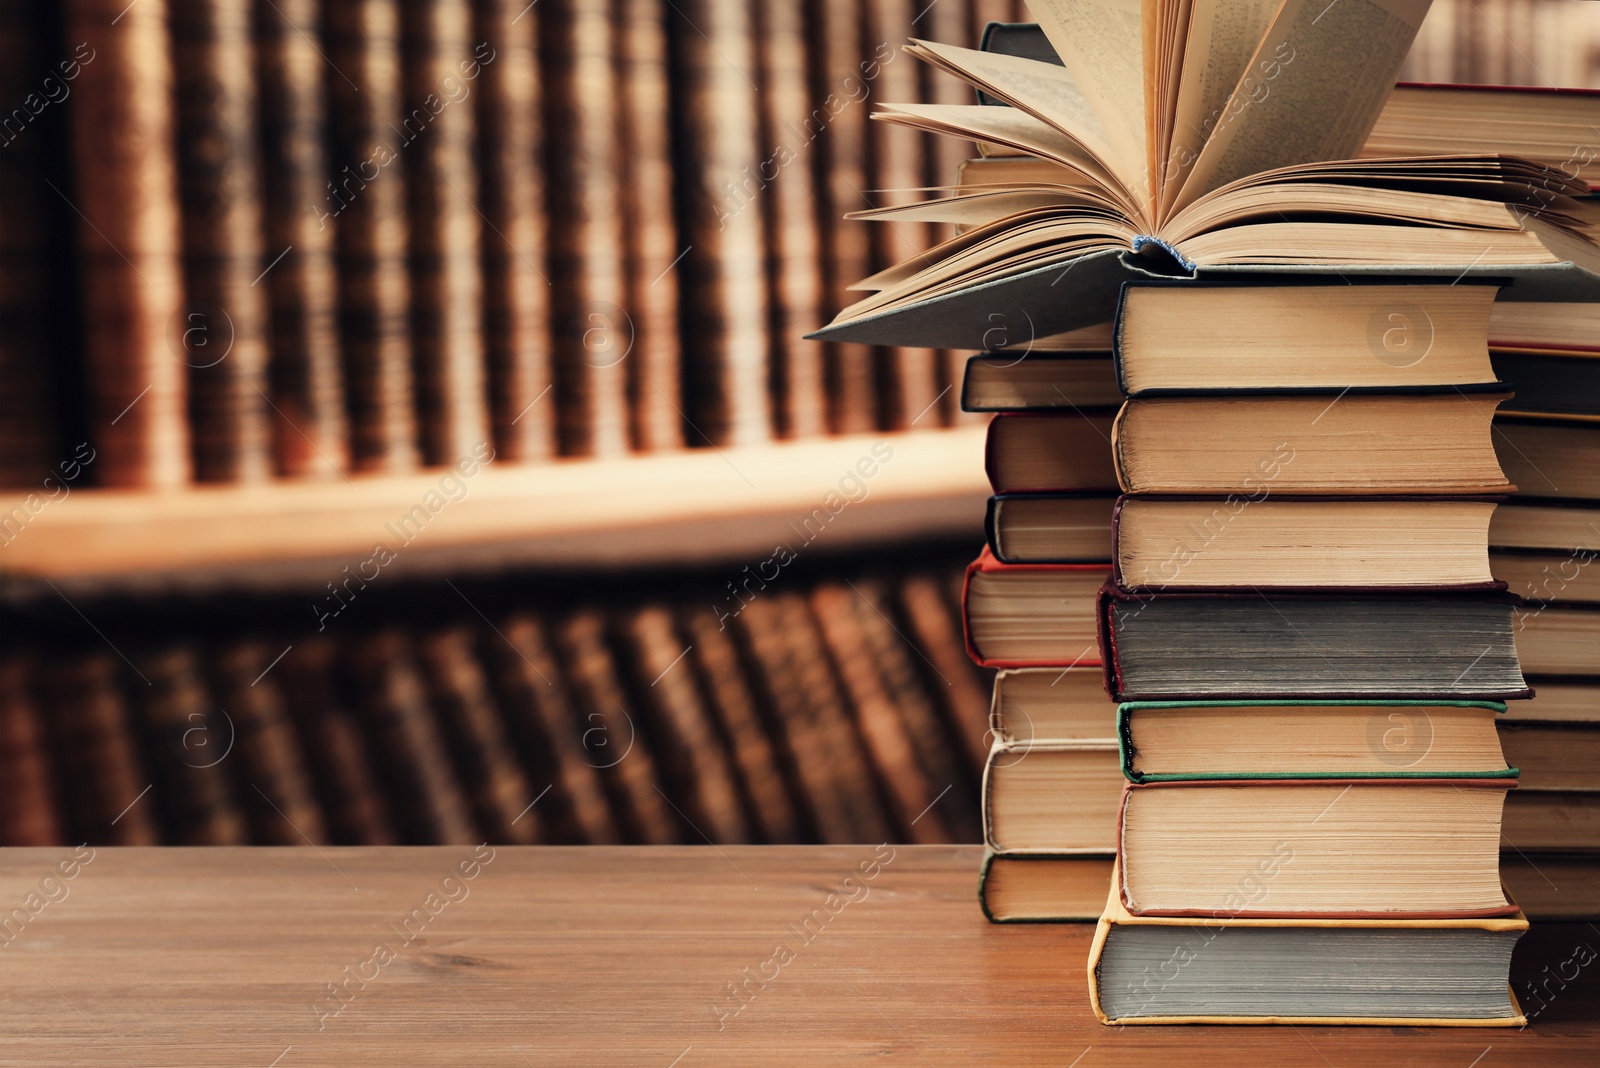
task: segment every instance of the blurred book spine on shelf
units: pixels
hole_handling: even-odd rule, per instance
[[[316,624],[288,594],[208,603],[74,601],[98,621],[104,641],[60,601],[7,611],[1,625],[12,638],[0,658],[0,845],[97,844],[657,843],[978,841],[977,799],[987,725],[986,673],[965,662],[952,586],[960,564],[947,547],[923,545],[914,564],[884,560],[819,563],[766,590],[758,582],[721,620],[706,607],[722,575],[701,571],[606,579],[578,576],[434,583],[369,593],[366,613]]]
[[[1600,6],[1588,0],[1433,0],[1399,76],[1409,82],[1600,88]]]
[[[17,222],[3,236],[6,396],[0,404],[0,485],[30,487],[85,437],[101,455],[82,486],[144,488],[402,473],[452,463],[484,441],[501,463],[534,464],[557,456],[598,457],[956,423],[953,362],[930,351],[861,351],[800,340],[851,298],[843,284],[907,250],[873,248],[865,224],[838,216],[928,183],[927,139],[867,123],[867,98],[941,93],[899,56],[923,6],[909,0],[767,8],[742,1],[564,0],[534,6],[492,1],[150,0],[125,13],[101,0],[28,1],[5,19],[4,190]],[[963,37],[1021,5],[945,2]]]

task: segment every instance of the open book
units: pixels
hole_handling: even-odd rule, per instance
[[[855,285],[867,295],[814,337],[867,343],[990,348],[997,327],[1013,337],[1037,337],[1110,317],[1119,283],[1132,277],[1210,275],[1243,272],[1496,277],[1515,281],[1508,299],[1600,300],[1600,250],[1582,230],[1573,198],[1588,195],[1586,183],[1527,160],[1489,154],[1356,160],[1383,107],[1429,0],[1036,0],[1030,5],[1063,64],[918,41],[906,50],[1009,106],[884,105],[873,119],[1010,148],[1041,160],[1055,180],[974,187],[914,204],[855,213],[855,219],[958,223],[959,236]]]

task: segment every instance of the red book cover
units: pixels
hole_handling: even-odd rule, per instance
[[[985,657],[978,649],[973,638],[968,607],[974,575],[982,573],[1063,572],[1097,573],[1103,576],[1109,575],[1109,566],[1103,563],[1085,564],[1007,564],[999,561],[986,545],[979,556],[968,566],[963,584],[962,601],[963,636],[968,654],[979,666],[987,668],[1014,668],[1037,667],[1102,666],[1099,658],[1064,656],[1058,659],[1034,660],[1008,660]]]

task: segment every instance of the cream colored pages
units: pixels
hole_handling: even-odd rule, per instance
[[[1030,0],[1029,8],[1100,119],[1117,157],[1116,166],[1126,184],[1138,192],[1141,200],[1153,204],[1152,181],[1147,162],[1142,12],[1141,0]]]
[[[1224,108],[1263,39],[1282,0],[1193,0],[1180,67],[1178,93],[1171,143],[1167,148],[1163,178],[1162,205],[1173,202],[1211,130],[1216,126]]]
[[[1305,161],[1347,159],[1359,152],[1392,90],[1395,78],[1431,0],[1286,0],[1222,112],[1171,208],[1180,209],[1210,190],[1250,174]]]
[[[998,143],[1049,159],[1081,172],[1123,205],[1130,214],[1138,215],[1141,205],[1131,199],[1133,195],[1074,139],[1049,124],[1018,108],[973,105],[914,104],[888,104],[870,117],[874,120],[902,124],[936,133]]]
[[[1116,159],[1104,126],[1083,91],[1066,68],[1018,57],[925,41],[914,41],[908,52],[1056,126],[1080,142],[1086,150],[1102,159],[1109,171]]]
[[[1062,188],[1019,188],[925,201],[913,204],[849,213],[846,218],[860,220],[949,223],[964,226],[983,225],[999,221],[1021,212],[1046,207],[1075,206],[1091,213],[1097,209],[1115,211],[1114,205]]]

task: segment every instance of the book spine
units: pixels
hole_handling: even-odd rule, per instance
[[[443,735],[452,756],[458,780],[463,784],[479,830],[489,841],[531,845],[541,838],[542,814],[534,808],[535,795],[521,767],[511,758],[511,749],[491,699],[487,680],[476,658],[472,630],[460,625],[422,637],[418,643],[419,655],[433,705],[439,712]]]
[[[67,6],[67,34],[82,72],[75,82],[72,120],[78,272],[84,321],[90,436],[99,456],[94,473],[99,485],[143,489],[175,488],[189,481],[185,367],[175,351],[174,328],[181,324],[183,297],[178,182],[174,155],[173,76],[165,0],[149,0],[125,11],[117,0],[73,0]]]
[[[201,676],[201,662],[196,648],[182,643],[143,659],[142,671],[150,685],[139,701],[138,716],[144,736],[144,748],[154,764],[155,798],[176,845],[239,845],[248,841],[248,826],[229,782],[229,769],[223,765],[237,743],[238,723],[211,700]]]
[[[244,641],[207,658],[212,692],[227,719],[228,730],[206,747],[189,747],[197,760],[237,760],[231,776],[254,843],[278,845],[326,844],[329,840],[322,813],[316,801],[278,679],[268,669],[279,652],[258,641]],[[241,778],[250,785],[237,790]],[[221,748],[231,741],[231,751]]]
[[[415,380],[414,397],[425,464],[446,467],[470,455],[490,438],[484,375],[481,256],[482,220],[478,207],[478,176],[474,158],[476,130],[472,97],[484,64],[493,64],[488,46],[475,47],[468,0],[421,0],[403,5],[403,113],[398,126],[399,146],[407,157],[406,190],[408,200],[412,296],[410,320]]]
[[[817,151],[813,156],[818,193],[819,231],[823,243],[825,312],[832,314],[858,299],[845,287],[866,276],[870,269],[869,223],[842,218],[845,213],[870,207],[864,198],[868,183],[866,165],[868,130],[865,104],[871,87],[862,80],[863,15],[857,0],[821,0],[813,12],[811,100],[820,102],[813,111],[827,131],[816,139]],[[830,342],[823,344],[824,374],[829,403],[828,426],[832,433],[862,433],[878,427],[878,386],[882,352],[863,345]]]
[[[65,796],[66,828],[71,840],[118,845],[154,845],[162,843],[156,799],[149,796],[154,782],[140,757],[141,746],[136,745],[129,709],[117,687],[122,665],[109,653],[94,653],[49,660],[40,680],[43,701],[50,710],[48,727],[61,781],[82,784],[82,788]]]
[[[264,260],[254,54],[249,0],[194,0],[173,6],[170,26],[176,79],[178,172],[180,182],[185,294],[178,353],[188,372],[192,467],[196,482],[263,483],[272,471],[267,386],[269,311],[267,290],[254,284],[268,263]]]
[[[762,595],[738,615],[736,625],[749,642],[768,714],[767,721],[775,726],[819,840],[828,844],[887,840],[893,832],[876,790],[862,787],[875,782],[860,742],[844,711],[848,700],[839,687],[814,620],[800,594]]]
[[[486,0],[477,4],[476,40],[488,46],[489,63],[480,62],[476,96],[480,156],[482,164],[480,205],[488,231],[483,236],[484,340],[491,423],[496,452],[504,461],[528,463],[550,459],[556,452],[552,367],[551,305],[553,289],[548,276],[549,233],[543,160],[546,142],[544,69],[540,61],[541,16],[515,0]]]
[[[975,787],[978,779],[964,764],[960,748],[950,745],[948,724],[929,696],[942,687],[938,675],[918,670],[933,667],[931,662],[912,657],[915,650],[900,635],[900,624],[893,621],[900,613],[890,585],[880,578],[868,578],[857,584],[859,592],[853,591],[850,604],[865,640],[865,647],[882,680],[890,705],[903,721],[918,763],[935,793],[963,784]],[[940,806],[943,820],[952,841],[975,841],[982,831],[972,809],[958,804]]]
[[[550,92],[546,100],[548,194],[552,229],[552,269],[555,348],[555,396],[561,454],[616,458],[629,451],[625,361],[632,346],[632,321],[621,305],[625,300],[618,127],[620,108],[612,69],[615,26],[603,5],[561,0],[540,12],[544,67]]]
[[[801,337],[822,320],[822,253],[818,232],[819,214],[811,169],[826,129],[824,115],[814,111],[807,81],[808,45],[805,6],[797,4],[752,5],[757,23],[760,95],[759,145],[765,152],[757,167],[757,194],[761,201],[766,257],[769,310],[768,374],[774,436],[785,440],[822,435],[828,424],[828,401],[825,388],[821,347]],[[751,210],[744,192],[731,206],[736,210]]]
[[[325,219],[324,184],[331,172],[325,145],[330,134],[323,81],[326,65],[316,42],[320,21],[320,0],[280,0],[275,5],[257,6],[255,33],[262,135],[262,188],[266,233],[264,275],[253,283],[267,289],[271,304],[270,422],[277,473],[291,478],[332,479],[350,467],[350,454],[339,341],[334,219]]]
[[[689,667],[695,671],[722,733],[728,740],[761,842],[773,843],[806,840],[802,816],[796,805],[790,771],[785,769],[773,741],[761,719],[759,705],[732,634],[714,623],[711,614],[700,610],[682,610],[678,616],[684,636],[691,640],[695,653]]]
[[[869,87],[869,98],[897,101],[918,99],[918,65],[900,49],[913,33],[911,6],[904,0],[871,0],[867,6],[860,78]],[[884,374],[880,396],[880,427],[897,430],[937,428],[941,423],[935,406],[941,399],[936,351],[929,348],[887,349],[882,355]],[[867,123],[867,184],[863,185],[858,207],[882,207],[887,202],[905,202],[922,194],[908,193],[924,185],[924,134],[896,123]],[[873,225],[868,228],[873,271],[925,257],[933,236],[927,224],[898,222]]]
[[[342,652],[330,638],[307,635],[295,642],[292,652],[270,670],[279,681],[323,814],[330,840],[343,845],[389,845],[398,840],[390,808],[369,758],[369,749],[357,721],[338,690],[336,675]]]
[[[372,744],[402,836],[409,842],[424,844],[461,844],[478,840],[467,799],[449,764],[446,747],[406,635],[398,631],[386,631],[352,644],[347,654],[351,686],[359,696],[358,707],[365,733]]]
[[[31,693],[31,664],[22,658],[10,658],[0,664],[0,810],[7,815],[0,827],[0,846],[50,846],[62,841],[62,830],[53,799],[46,758],[47,749],[38,708]]]
[[[943,698],[943,712],[948,732],[953,734],[969,779],[977,779],[987,757],[990,737],[991,680],[989,674],[977,668],[966,651],[959,601],[947,601],[936,578],[917,573],[902,581],[898,597],[917,647],[927,655],[938,682],[933,691]]]
[[[741,0],[697,0],[679,6],[683,18],[670,22],[676,81],[683,89],[678,143],[699,149],[679,154],[679,210],[687,225],[686,240],[694,246],[678,265],[687,291],[685,335],[694,339],[684,367],[684,393],[691,445],[749,445],[769,439],[771,423],[765,365],[768,321],[762,212],[741,207],[756,193],[762,154],[757,142],[757,66],[749,7]]]
[[[1104,684],[1107,695],[1114,701],[1125,701],[1122,691],[1120,672],[1117,657],[1117,648],[1113,609],[1116,598],[1116,587],[1109,581],[1098,594],[1096,600],[1097,636],[1104,675]]]
[[[676,261],[683,249],[670,207],[673,197],[670,90],[665,25],[671,13],[661,0],[612,0],[618,33],[616,66],[622,131],[621,167],[626,303],[632,326],[632,353],[625,357],[629,411],[629,440],[635,451],[660,451],[681,448],[684,442],[680,369],[679,288]]]
[[[605,619],[599,610],[585,607],[564,621],[555,632],[556,643],[568,668],[580,723],[584,724],[582,739],[589,761],[600,770],[621,823],[631,841],[649,844],[671,844],[684,841],[693,833],[657,786],[657,762],[647,725],[634,718],[621,688],[616,663],[607,639]]]
[[[615,844],[624,841],[605,790],[598,765],[612,759],[611,733],[606,728],[613,720],[583,721],[558,663],[558,654],[543,620],[519,612],[503,624],[504,644],[490,643],[492,682],[503,708],[508,711],[507,732],[530,774],[548,779],[552,795],[541,803],[558,842],[581,844]],[[625,744],[619,733],[615,746]]]
[[[897,836],[919,844],[947,843],[952,840],[943,813],[935,807],[935,791],[919,762],[904,722],[885,689],[876,668],[874,654],[851,603],[865,595],[830,583],[813,591],[810,601],[824,640],[833,657],[869,761],[884,792],[895,820]]]
[[[353,0],[324,7],[328,61],[324,79],[334,125],[334,145],[319,220],[335,223],[341,334],[353,465],[358,470],[389,474],[411,472],[418,464],[411,342],[407,331],[411,294],[406,261],[408,238],[400,126],[402,111],[399,16],[395,0]]]
[[[52,223],[64,203],[48,186],[46,140],[61,112],[47,113],[49,99],[70,100],[71,86],[82,66],[71,58],[47,65],[45,57],[60,51],[46,36],[39,12],[9,13],[0,23],[0,97],[16,109],[0,124],[0,202],[6,205],[5,225],[0,227],[0,383],[0,486],[31,489],[46,488],[58,447],[48,371],[52,363],[47,354],[51,270],[44,266],[57,256]]]
[[[692,666],[686,662],[691,649],[681,641],[669,609],[651,605],[630,613],[622,628],[628,651],[630,707],[649,710],[650,733],[662,756],[662,767],[671,793],[687,819],[712,843],[736,843],[751,840],[751,827],[730,755],[700,696]]]

